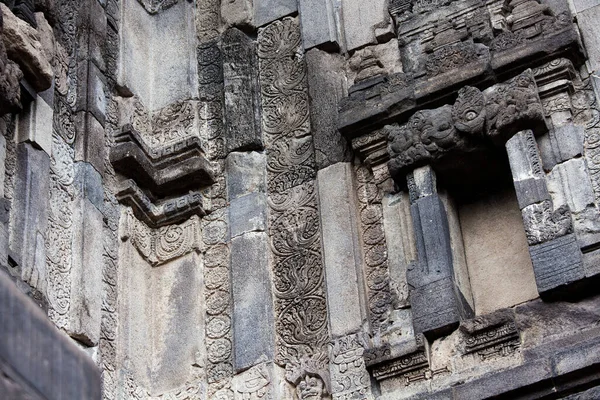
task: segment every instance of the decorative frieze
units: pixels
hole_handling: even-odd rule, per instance
[[[137,250],[151,265],[156,266],[160,265],[187,254],[191,252],[200,250],[200,217],[194,216],[184,223],[176,225],[164,226],[157,229],[152,229],[142,222],[137,220],[130,210],[124,218],[124,231],[129,237],[126,236],[121,239],[130,239],[132,243]]]
[[[409,385],[416,382],[427,379],[430,371],[428,358],[424,350],[421,349],[393,360],[377,365],[372,369],[373,377],[378,380],[383,380],[393,377],[397,377],[404,381],[405,385]]]
[[[260,29],[258,38],[259,74],[262,98],[262,124],[266,137],[269,216],[268,221],[271,243],[275,300],[277,361],[284,365],[303,354],[310,355],[323,352],[329,340],[327,321],[327,303],[323,286],[324,282],[323,260],[317,196],[314,183],[315,171],[314,151],[310,131],[306,67],[301,48],[301,36],[298,20],[294,18],[285,18]]]
[[[504,357],[513,354],[519,349],[521,344],[519,332],[510,310],[503,310],[495,313],[479,317],[472,320],[466,321],[461,325],[460,330],[462,334],[461,344],[463,354],[477,354],[482,361],[484,361],[498,357]]]

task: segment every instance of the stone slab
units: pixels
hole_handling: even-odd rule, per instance
[[[74,167],[75,174],[74,181],[74,185],[76,186],[79,196],[86,199],[97,208],[96,209],[102,212],[104,208],[104,189],[101,176],[91,164],[86,162],[75,162]]]
[[[573,0],[572,3],[573,4],[575,9],[575,13],[579,14],[587,10],[595,7],[600,6],[600,1],[598,0]]]
[[[17,142],[29,142],[45,151],[49,157],[52,153],[52,138],[53,116],[53,109],[39,95],[31,102],[23,113],[19,114],[16,137]]]
[[[230,28],[223,36],[223,67],[225,100],[226,136],[228,152],[234,151],[261,150],[263,146],[261,127],[258,76],[258,62],[256,54],[256,43],[244,33],[235,28]]]
[[[338,109],[339,102],[344,96],[345,77],[343,73],[344,61],[341,56],[327,53],[318,49],[312,49],[306,53],[311,125],[317,170],[339,162],[351,161],[351,154],[348,143],[341,135],[337,129]]]
[[[552,290],[572,283],[584,278],[584,271],[581,252],[574,234],[567,235],[541,244],[531,246],[529,248],[534,269],[538,291],[541,295]]]
[[[230,217],[229,217],[231,233],[231,237],[236,237],[251,232],[264,232],[266,228],[267,204],[266,194],[262,193],[253,193],[236,198],[230,201]]]
[[[508,155],[513,178],[514,181],[522,181],[531,178],[543,178],[543,171],[541,165],[541,159],[536,141],[532,131],[522,131],[511,137],[506,143],[506,148]]]
[[[105,134],[105,129],[95,116],[91,112],[80,111],[76,117],[77,122],[76,129],[77,131],[75,141],[75,161],[85,161],[93,165],[96,171],[103,175],[105,168],[105,164],[107,157],[107,150]]]
[[[334,9],[335,5],[333,0],[298,0],[298,6],[302,29],[302,34],[305,50],[318,46],[323,46],[335,49],[339,47],[335,13]]]
[[[44,151],[36,149],[29,143],[22,143],[17,145],[17,160],[14,195],[11,213],[11,231],[10,254],[20,267],[22,278],[27,282],[34,280],[39,271],[35,271],[36,248],[38,241],[37,233],[45,234],[47,227],[50,160],[48,156]],[[41,285],[45,288],[45,280],[44,276],[39,276]]]
[[[266,193],[266,154],[257,152],[235,152],[229,154],[226,162],[228,198],[232,200],[241,196],[253,193]]]
[[[254,12],[254,18],[253,22],[255,27],[260,27],[289,15],[296,13],[298,10],[297,0],[253,0]]]
[[[583,43],[587,52],[589,63],[592,71],[600,71],[600,26],[598,22],[600,19],[600,5],[596,5],[588,8],[577,13],[577,22],[579,26],[579,30],[583,38]]]
[[[234,366],[236,373],[257,364],[264,356],[268,360],[272,360],[274,352],[274,331],[275,325],[273,313],[273,298],[272,294],[270,272],[267,255],[269,251],[268,239],[266,233],[258,233],[253,232],[231,239],[231,273],[233,296],[233,331],[235,347],[234,352]]]
[[[70,336],[89,346],[95,346],[99,344],[101,319],[102,291],[98,289],[103,286],[102,273],[104,265],[104,230],[103,215],[100,210],[85,197],[79,197],[73,208],[73,217],[72,258],[70,303],[69,312],[69,325],[67,329]]]
[[[589,206],[594,206],[595,198],[588,170],[583,157],[566,161],[555,166],[548,175],[548,188],[554,201],[555,207],[562,205],[567,204],[572,212],[580,212],[584,210]]]
[[[64,334],[59,332],[41,309],[22,293],[16,287],[4,273],[0,270],[0,337],[5,339],[0,341],[0,359],[10,367],[10,372],[15,374],[12,379],[21,378],[21,384],[49,399],[63,399],[68,400],[83,399],[98,400],[102,398],[100,372],[91,359],[71,342]]]
[[[393,35],[393,26],[390,15],[388,11],[388,1],[384,0],[374,0],[367,2],[356,0],[342,0],[342,14],[343,18],[347,51],[352,51],[370,44],[376,44],[379,39],[383,41]]]
[[[362,324],[364,316],[360,302],[360,288],[358,271],[361,266],[359,259],[359,249],[356,239],[358,235],[357,221],[353,217],[356,213],[356,207],[352,200],[355,192],[352,181],[352,168],[350,163],[338,163],[317,172],[317,181],[319,194],[326,282],[327,286],[330,334],[335,338],[344,336],[359,329]]]

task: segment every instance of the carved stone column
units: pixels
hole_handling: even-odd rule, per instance
[[[418,260],[417,265],[407,271],[407,277],[408,283],[412,288],[410,295],[410,301],[413,311],[413,324],[416,333],[423,333],[429,338],[434,338],[447,333],[455,329],[462,318],[470,316],[472,311],[460,289],[454,281],[453,262],[450,234],[446,210],[437,191],[435,174],[430,166],[415,169],[407,178],[411,200],[411,210],[416,237]]]

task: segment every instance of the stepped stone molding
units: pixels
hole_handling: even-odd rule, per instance
[[[294,18],[285,18],[259,30],[258,40],[259,74],[262,98],[262,123],[267,153],[267,172],[269,213],[268,220],[273,266],[276,324],[276,361],[285,365],[301,356],[310,356],[324,352],[329,341],[327,322],[327,304],[324,288],[324,271],[318,206],[314,180],[315,176],[315,160],[310,128],[305,62],[302,54],[299,21]]]

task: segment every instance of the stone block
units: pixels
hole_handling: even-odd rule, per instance
[[[418,199],[424,197],[433,195],[437,193],[437,183],[435,174],[429,165],[424,167],[421,167],[414,170],[409,178],[409,188],[411,199],[412,200]]]
[[[14,194],[11,213],[11,227],[10,254],[20,267],[22,278],[28,283],[36,273],[35,269],[36,247],[38,243],[38,233],[45,234],[47,227],[50,160],[48,156],[44,151],[35,149],[30,143],[22,143],[17,145],[17,159]]]
[[[232,239],[231,244],[231,273],[233,296],[233,331],[235,347],[234,353],[235,371],[239,372],[256,364],[262,359],[272,360],[274,352],[274,331],[275,325],[273,313],[273,299],[271,287],[270,271],[267,256],[269,252],[268,239],[266,233],[256,233],[252,232]]]
[[[88,111],[95,116],[103,127],[106,119],[106,111],[107,103],[105,89],[105,77],[98,67],[92,61],[82,61],[78,68],[78,73],[80,82],[85,82],[85,85],[81,85],[78,94],[78,102],[76,111]]]
[[[227,152],[245,150],[259,150],[263,148],[260,117],[260,103],[257,71],[258,67],[255,42],[244,33],[235,28],[231,28],[223,36],[223,63],[225,106],[225,114],[227,130]]]
[[[18,143],[23,142],[29,142],[45,151],[49,157],[52,151],[52,138],[53,116],[53,108],[45,102],[40,96],[36,96],[35,100],[30,102],[26,110],[19,115],[16,139]]]
[[[460,305],[455,290],[455,285],[451,278],[441,278],[443,279],[423,285],[411,290],[410,299],[413,315],[413,323],[415,334],[422,333],[430,339],[434,339],[438,337],[449,333],[458,327],[461,317]]]
[[[265,193],[252,193],[247,195],[236,198],[230,201],[230,221],[231,237],[236,237],[248,232],[264,232],[266,228],[267,202]]]
[[[298,11],[297,0],[253,0],[254,12],[254,26],[260,27],[276,20],[295,13]]]
[[[351,154],[347,141],[341,135],[337,129],[337,118],[339,101],[344,95],[345,78],[343,73],[344,61],[342,57],[324,52],[318,49],[312,49],[306,53],[311,124],[317,169],[321,169],[338,162],[351,161]]]
[[[358,230],[357,222],[353,217],[356,213],[356,206],[353,201],[355,190],[352,183],[352,168],[350,163],[338,163],[319,171],[317,175],[317,180],[321,218],[325,272],[327,288],[327,296],[330,333],[334,338],[341,337],[358,330],[361,326],[365,315],[361,308],[358,270],[361,266],[359,255],[359,249],[355,240]]]
[[[518,203],[520,210],[530,205],[541,202],[546,200],[550,200],[550,194],[545,179],[537,178],[530,178],[522,180],[514,181],[514,185]]]
[[[91,202],[98,210],[102,212],[104,207],[104,189],[101,176],[94,168],[91,164],[84,162],[76,162],[74,165],[75,174],[74,183],[80,197],[84,198]]]
[[[544,178],[538,147],[532,131],[527,131],[522,131],[511,137],[506,143],[506,149],[508,154],[511,171],[512,171],[513,181],[522,181],[531,178]]]
[[[586,9],[577,12],[577,22],[579,26],[579,30],[583,38],[583,42],[585,46],[590,66],[593,71],[600,71],[600,25],[597,23],[600,19],[600,5],[597,5],[587,8],[587,6],[579,3],[581,8],[585,8]]]
[[[228,155],[226,163],[228,198],[231,200],[244,195],[252,193],[264,193],[266,190],[266,180],[265,176],[266,164],[266,157],[264,153],[252,152],[247,152],[241,153],[235,152]]]
[[[0,337],[4,338],[0,343],[0,359],[8,365],[13,379],[18,377],[20,384],[48,399],[63,399],[68,400],[83,399],[98,400],[102,398],[100,372],[93,362],[50,322],[43,311],[17,288],[4,273],[0,271]]]
[[[550,291],[570,284],[584,278],[584,269],[582,261],[582,255],[574,234],[569,234],[541,244],[534,245],[529,248],[534,270],[537,287],[540,294],[544,294]]]
[[[5,184],[6,174],[6,164],[5,166],[6,160],[6,139],[4,135],[0,135],[0,198],[4,197],[5,191],[5,187],[4,189]]]
[[[78,123],[76,126],[77,132],[75,142],[75,160],[88,162],[103,176],[105,168],[105,163],[107,156],[107,149],[105,137],[105,129],[95,116],[91,112],[80,111],[77,116]]]
[[[390,273],[391,285],[396,294],[400,306],[407,306],[408,298],[407,269],[416,264],[417,259],[417,255],[414,230],[410,213],[410,206],[407,193],[398,193],[400,194],[386,195],[383,199],[382,208],[385,233],[388,250],[388,266]]]
[[[253,5],[252,0],[233,0],[231,1],[221,2],[221,15],[224,23],[230,26],[247,26],[252,25],[253,19]]]
[[[336,49],[339,47],[338,36],[338,31],[336,23],[335,8],[335,3],[331,0],[299,0],[298,5],[302,29],[302,34],[305,50],[318,46]]]
[[[89,346],[94,346],[98,344],[100,337],[100,332],[102,297],[102,293],[99,289],[102,285],[102,272],[104,265],[104,259],[103,216],[99,209],[84,197],[80,197],[75,201],[73,217],[74,224],[72,243],[71,293],[70,298],[69,319],[70,323],[67,329],[70,336]]]
[[[548,175],[548,188],[556,206],[567,204],[572,212],[580,212],[594,204],[595,198],[587,168],[584,159],[578,158],[569,160],[560,164],[556,165]]]
[[[33,87],[38,92],[48,89],[52,84],[54,74],[50,61],[46,56],[37,31],[31,26],[13,14],[5,4],[0,3],[0,7],[3,17],[3,33],[2,37],[9,58],[14,61],[19,65],[25,76],[25,78]]]
[[[556,127],[552,133],[555,143],[553,147],[556,157],[558,163],[569,160],[583,154],[584,147],[583,149],[585,131],[583,126],[579,126],[572,124],[567,124],[567,125]]]
[[[411,206],[411,212],[415,230],[418,258],[418,266],[408,273],[409,284],[416,287],[452,276],[452,256],[448,221],[445,208],[439,196],[433,195],[416,200]]]
[[[576,14],[580,14],[583,12],[587,10],[595,7],[600,6],[600,1],[596,0],[573,0],[573,5],[575,9],[576,10],[574,10]]]
[[[385,41],[393,36],[394,30],[390,15],[388,11],[388,1],[384,0],[375,0],[367,2],[356,0],[342,0],[342,14],[345,33],[347,51],[355,50],[370,44],[376,44],[378,40]]]

